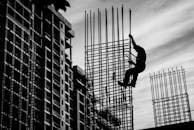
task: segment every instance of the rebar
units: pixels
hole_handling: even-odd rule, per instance
[[[130,67],[128,61],[130,57],[131,53],[131,47],[129,39],[125,39],[124,34],[124,26],[129,26],[129,33],[131,33],[131,12],[129,8],[129,22],[125,18],[123,5],[120,12],[118,7],[116,10],[112,7],[109,16],[109,12],[107,8],[103,11],[97,10],[97,15],[95,15],[95,12],[89,11],[89,13],[85,12],[85,70],[87,78],[90,79],[93,84],[91,90],[90,89],[91,94],[96,101],[93,104],[93,116],[93,129],[99,127],[99,123],[101,123],[101,129],[108,129],[106,128],[117,130],[133,130],[133,115],[132,90],[130,87],[126,89],[118,85],[117,82],[122,80],[124,75],[125,71]],[[129,24],[125,25],[125,21]],[[86,18],[89,16],[91,18]],[[121,16],[121,19],[118,17]],[[97,27],[97,30],[94,28]],[[87,36],[91,36],[90,38]],[[90,22],[87,21],[90,20]]]
[[[172,68],[167,71],[158,72],[151,75],[150,76],[151,90],[152,94],[152,98],[154,114],[155,126],[157,127],[167,125],[174,124],[191,121],[191,114],[187,89],[186,82],[185,71],[182,67],[178,69],[176,66],[176,69]]]

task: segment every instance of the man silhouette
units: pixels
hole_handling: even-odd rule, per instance
[[[132,35],[130,33],[129,36],[130,37],[132,41],[133,47],[136,51],[137,52],[136,63],[132,62],[134,61],[129,61],[129,63],[135,65],[135,67],[133,68],[128,69],[125,74],[125,76],[123,80],[123,82],[118,81],[118,84],[125,87],[125,89],[128,85],[129,86],[135,87],[136,81],[139,73],[143,72],[145,70],[146,54],[145,50],[140,46],[136,44],[134,40]],[[133,78],[131,81],[132,82],[128,84],[129,80],[129,79],[132,74]]]

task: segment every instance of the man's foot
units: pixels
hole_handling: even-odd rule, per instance
[[[125,85],[123,82],[119,81],[118,80],[118,85],[122,86],[126,88],[128,86],[134,87],[135,88],[136,83],[133,83],[133,82],[129,84]]]
[[[134,87],[135,87],[136,83],[130,83],[129,86]]]
[[[119,81],[118,80],[118,85],[122,86],[126,88],[128,86],[123,83],[124,82]]]

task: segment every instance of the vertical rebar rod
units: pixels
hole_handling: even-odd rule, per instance
[[[175,99],[176,95],[175,86],[173,83],[173,70],[171,67],[171,71],[169,73],[170,81],[170,85],[172,89],[172,96],[173,94],[172,99],[172,105],[173,111],[171,112],[175,115],[178,115],[176,113],[177,109],[176,104],[176,97]],[[173,116],[173,121],[177,122],[176,121],[176,118],[174,117]]]
[[[169,94],[168,90],[167,77],[167,73],[163,70],[164,81],[164,85],[166,96],[165,98],[168,99],[169,97],[168,92]],[[171,117],[169,116],[167,116],[167,122],[165,123],[169,122],[170,119],[171,121]],[[166,108],[169,108],[169,103],[167,102],[166,104]],[[168,109],[166,109],[166,114],[165,112],[166,116],[168,113]]]
[[[107,10],[105,7],[105,34],[106,48],[106,106],[109,106],[109,101],[108,103],[109,95],[109,86],[108,88],[109,82],[109,65],[108,50],[108,21]]]
[[[98,42],[99,46],[98,51],[98,56],[99,60],[98,58],[99,62],[98,64],[99,64],[98,68],[99,72],[98,77],[99,75],[99,81],[98,86],[99,84],[98,88],[99,94],[98,96],[99,96],[100,103],[101,101],[102,100],[100,95],[101,93],[101,82],[100,84],[101,78],[101,74],[100,61],[100,48],[101,50],[100,45],[100,23],[99,19],[100,15],[99,8],[98,10]],[[101,110],[101,105],[100,108]]]
[[[124,15],[123,4],[122,6],[121,11],[121,15],[122,29],[122,43],[123,47],[122,45],[123,53],[123,74],[125,74],[125,51],[124,38]]]
[[[185,99],[187,99],[186,103],[187,101],[188,114],[189,112],[188,116],[189,114],[189,121],[191,121],[192,117],[191,119],[191,114],[189,113],[191,113],[189,100],[187,92],[187,87],[186,80],[186,76],[185,71],[181,65],[181,70],[183,73],[183,80],[185,91],[187,98]]]
[[[117,64],[118,65],[114,65],[118,67],[116,73],[117,71],[117,75],[119,78],[120,72],[120,67],[119,67],[121,63],[120,62],[120,52],[119,54],[120,50],[120,43],[119,39],[120,41],[119,34],[119,18],[118,7],[117,9],[116,12],[117,10],[116,15],[116,23],[117,27],[116,25],[117,29],[117,42],[118,40],[117,45],[117,53],[119,53],[115,55],[117,55],[117,62],[116,60]],[[116,104],[117,106],[116,108],[117,114],[123,116],[119,113],[121,112],[117,110],[117,108],[118,106],[119,107],[120,103],[119,101],[118,103],[116,99]],[[117,94],[116,97],[120,96],[116,90],[115,88],[115,93]],[[123,119],[124,118],[120,119],[123,120]],[[118,100],[120,101],[120,99]]]
[[[156,118],[157,120],[156,115],[157,117],[155,106],[155,100],[153,99],[155,99],[154,95],[155,97],[154,92],[154,86],[153,77],[155,77],[150,75],[151,91],[152,95],[153,108],[154,114],[154,121],[156,125],[157,123]]]
[[[92,49],[93,43],[93,37],[92,33],[93,35],[92,30],[92,23],[91,16],[92,18],[91,14],[92,16],[91,11],[92,10],[90,10],[89,14],[90,12],[89,16],[89,20],[86,21],[91,22],[86,24],[90,24],[87,26],[89,27],[88,30],[90,30],[90,41],[91,39],[90,43],[90,47],[87,48],[87,52],[89,48],[90,50],[91,48],[92,52],[88,52],[88,55],[90,55],[93,51],[93,47]],[[90,75],[90,79],[92,84],[93,89],[92,90],[93,98],[94,96],[94,92],[93,77],[94,77],[93,73],[91,73],[89,72],[91,76]],[[92,107],[93,107],[93,127],[92,125],[93,129],[95,129],[95,125],[94,127],[95,121],[94,123],[95,116],[94,107],[94,103]],[[91,63],[91,69],[90,67],[91,70],[90,71],[94,70],[93,69],[93,62],[90,63],[90,60],[94,60],[89,58],[93,58],[93,57],[88,58],[90,57],[87,58],[89,59],[88,62],[90,65]]]
[[[180,106],[183,111],[183,112],[185,112],[185,110],[184,103],[184,99],[182,97],[184,92],[182,90],[182,86],[181,77],[180,72],[181,74],[182,69],[179,70],[176,68],[178,79],[178,86],[180,91],[181,97],[181,106]],[[186,118],[185,113],[184,114],[184,115]]]
[[[93,31],[92,22],[92,13],[90,9],[90,38],[91,42],[90,42],[92,46],[93,42],[93,33],[92,29]]]
[[[161,71],[159,77],[161,89],[161,95],[162,99],[166,98],[165,97],[164,85],[163,80],[163,74]],[[162,115],[164,118],[164,123],[167,121],[167,117],[166,119],[165,113],[166,109],[163,109],[162,112],[163,115]],[[163,108],[165,108],[165,104],[164,101],[161,102]]]
[[[176,72],[172,67],[172,73],[173,77],[172,75],[173,79],[173,82],[175,90],[175,95],[178,95],[177,82],[176,76]]]
[[[186,79],[185,71],[181,65],[181,68],[183,76],[183,80],[184,88],[184,92],[187,92],[187,88]]]
[[[86,35],[85,37],[86,51],[86,60],[85,58],[87,65],[86,63],[87,67],[87,70],[89,70],[89,66],[88,55],[88,15],[86,12],[85,16],[86,14],[85,18],[86,17],[85,27],[86,31],[85,30]],[[89,76],[88,74],[87,76]]]
[[[118,80],[122,80],[122,78],[121,78],[123,74],[122,68],[123,69],[124,69],[123,66],[125,66],[125,65],[124,63],[122,67],[122,65],[123,61],[123,57],[121,57],[123,51],[124,53],[124,49],[122,52],[122,50],[120,50],[124,48],[120,48],[124,46],[124,44],[122,41],[123,45],[120,44],[120,30],[119,15],[119,10],[117,7],[117,42],[118,40],[117,45],[118,46],[117,49],[118,49],[117,52],[117,59],[118,57],[117,61],[118,59],[117,63]],[[126,119],[124,113],[127,111],[123,111],[119,109],[123,109],[122,106],[124,98],[124,96],[123,87],[120,87],[117,93],[121,94],[117,96],[121,96],[119,98],[119,104],[118,102],[119,110],[119,114],[121,117],[121,122],[124,122]],[[122,127],[123,128],[125,128],[126,124],[124,123]]]
[[[114,47],[115,51],[114,49],[115,53],[115,57],[116,56],[119,54],[117,53],[118,49],[117,46],[118,42],[116,42],[116,38],[117,34],[116,31],[118,31],[117,28],[117,15],[116,17],[117,13],[117,9],[116,7],[115,16],[115,20],[116,18],[115,23],[115,44],[114,42],[115,46],[114,45],[115,49]],[[116,100],[115,105],[117,106],[116,109],[116,113],[114,114],[119,115],[120,115],[120,111],[118,110],[119,106],[119,97],[120,99],[118,92],[118,87],[116,87],[117,85],[115,87],[115,102]],[[118,80],[118,78],[119,72],[118,74],[119,69],[117,68],[118,66],[117,62],[118,64],[118,60],[116,57],[115,62],[115,70],[116,78],[114,78]]]
[[[129,88],[130,94],[130,99],[131,105],[130,103],[131,107],[130,110],[131,108],[131,126],[132,124],[131,128],[132,126],[132,130],[134,129],[134,120],[133,122],[134,118],[133,107],[133,101],[132,92],[132,88]],[[132,25],[132,20],[131,13],[131,9],[129,9],[129,32],[131,35],[132,29],[131,30]],[[131,60],[131,40],[130,38],[129,45],[129,60]],[[130,68],[131,68],[130,64],[129,67]]]
[[[85,50],[85,58],[84,56],[85,60],[84,58],[85,62],[85,67],[86,77],[89,77],[87,75],[88,73],[87,68],[87,64],[86,55],[87,57],[86,48],[87,47],[86,40],[86,10],[84,14],[85,15],[84,20],[85,18],[84,23],[84,35],[85,33],[84,38],[85,48],[84,46]]]
[[[103,63],[102,58],[102,48],[103,50],[102,45],[102,28],[100,27],[102,27],[101,12],[100,10],[99,13],[99,29],[100,33],[99,31],[100,37],[99,35],[100,40],[99,38],[100,43],[99,41],[100,45],[100,80],[101,88],[101,92],[102,96],[101,94],[102,98],[102,109],[104,109],[104,92],[103,88],[104,90],[103,85],[103,67],[102,63],[103,65],[102,61]]]
[[[178,75],[177,71],[178,73],[177,68],[177,66],[175,70],[173,70],[174,83],[176,95],[177,98],[180,94],[181,96],[180,91],[178,88],[177,81],[178,83],[177,79],[178,81],[177,75]],[[179,97],[176,101],[177,112],[178,116],[177,117],[178,119],[176,120],[180,120],[181,118],[180,106],[179,103],[180,105]]]
[[[168,95],[168,88],[167,85],[168,87],[167,80],[167,76],[165,71],[163,69],[164,82],[165,94],[166,97],[170,97]]]
[[[154,74],[155,86],[156,97],[156,101],[159,100],[159,94],[158,83],[157,76],[158,75]],[[156,104],[158,108],[160,108],[160,103],[156,102],[158,103]],[[159,115],[161,115],[160,109],[159,109],[158,114]],[[157,120],[157,125],[156,126],[160,125],[159,124],[158,119]],[[159,117],[157,116],[157,118],[161,118]]]
[[[131,35],[131,23],[132,25],[131,20],[131,9],[129,9],[129,32]],[[129,39],[129,60],[131,60],[131,39]],[[129,64],[129,68],[131,68],[131,64]]]
[[[162,80],[163,76],[161,72],[160,71],[158,75],[159,81],[160,94],[160,98],[163,99],[164,97],[163,84]],[[164,109],[162,109],[161,112],[161,118],[163,116],[164,117],[163,121],[166,121],[166,116],[165,118],[164,114],[165,116]],[[164,107],[164,103],[165,102],[161,101],[161,108],[165,108]]]
[[[114,69],[115,71],[114,67],[115,69],[114,64],[115,60],[114,59],[114,51],[113,53],[114,47],[113,48],[114,44],[114,40],[115,42],[114,33],[114,9],[112,6],[112,55],[111,53],[112,57],[112,62],[111,60],[112,64],[113,68],[112,67],[113,73],[112,74],[113,86],[112,84],[113,90],[112,89],[113,93],[112,91],[113,96],[113,100],[112,98],[113,102],[113,107],[115,104],[114,105],[115,102],[115,87],[114,89],[115,85],[115,82],[114,84],[115,78],[115,74]],[[116,113],[114,109],[114,115]]]
[[[117,59],[118,57],[117,61],[118,59],[117,65],[118,63],[118,77],[120,77],[121,73],[120,71],[121,69],[120,64],[121,66],[121,62],[120,51],[120,38],[119,34],[120,36],[119,23],[119,18],[118,7],[117,10],[117,38],[118,44],[117,42],[118,48],[117,46],[118,52],[117,56],[118,55]],[[120,80],[121,79],[119,79],[119,80]]]
[[[91,49],[92,50],[92,45],[93,45],[93,31],[92,31],[92,13],[90,9],[90,12],[89,12],[90,14],[88,14],[89,15],[89,19],[88,20],[89,23],[88,23],[88,31],[91,31],[89,32],[90,33],[90,47],[88,49]],[[91,64],[91,68],[90,68],[91,70],[90,71],[92,70],[93,66],[92,66],[92,63],[88,63]],[[92,78],[93,77],[93,73],[90,74],[91,75],[90,78]],[[89,35],[88,35],[89,36]],[[88,38],[89,39],[89,38]],[[89,40],[88,40],[89,41]],[[91,52],[90,53],[91,53]],[[91,58],[91,57],[90,57]],[[91,59],[90,60],[91,60]],[[88,61],[89,62],[89,61]]]

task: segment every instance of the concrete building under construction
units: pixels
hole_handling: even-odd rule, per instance
[[[70,105],[69,99],[70,95],[70,90],[72,87],[72,73],[71,68],[72,64],[71,51],[71,40],[74,35],[72,29],[71,24],[51,6],[44,8],[41,7],[41,5],[32,3],[31,0],[1,0],[0,3],[0,42],[1,40],[0,49],[0,104],[0,129],[4,130],[8,129],[21,130],[35,130],[39,129],[44,130],[51,130],[70,129],[70,121],[69,123],[70,113],[69,109]]]
[[[73,130],[95,130],[93,129],[99,130],[103,129],[104,130],[112,130],[114,126],[114,125],[118,125],[120,122],[116,117],[107,110],[103,111],[99,111],[95,109],[95,111],[94,112],[92,101],[94,101],[94,99],[89,90],[92,87],[90,83],[86,77],[84,70],[83,70],[78,66],[74,66],[73,69],[73,91],[71,91],[71,93],[70,97],[71,103],[70,105],[72,106],[70,109],[71,113],[70,117],[71,127]]]
[[[71,115],[70,115],[72,120],[71,121],[71,125],[73,129],[74,130],[92,130],[91,115],[91,99],[92,99],[90,94],[89,93],[88,89],[90,86],[87,78],[86,78],[84,70],[82,69],[78,66],[74,66],[72,70],[73,70],[73,88],[70,96],[71,98],[71,103],[72,107],[71,111]]]

